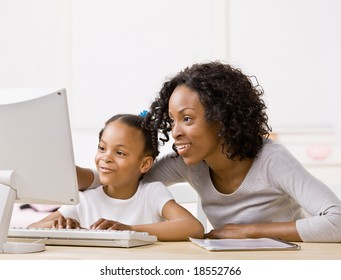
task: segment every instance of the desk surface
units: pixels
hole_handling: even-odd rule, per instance
[[[39,260],[43,259],[48,260],[108,260],[112,259],[129,260],[215,260],[293,260],[341,260],[341,243],[296,243],[301,246],[301,250],[295,251],[238,251],[210,252],[188,241],[189,242],[158,242],[152,245],[132,248],[110,248],[86,247],[46,246],[46,250],[42,252],[30,254],[0,254],[0,260],[21,260],[26,259]]]

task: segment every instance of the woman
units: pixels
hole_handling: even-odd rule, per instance
[[[151,171],[146,175],[145,180],[152,181],[158,180],[167,185],[180,182],[189,182],[198,193],[202,203],[203,209],[214,229],[206,234],[206,238],[258,238],[262,237],[275,238],[291,241],[320,242],[341,242],[341,202],[329,188],[306,171],[302,165],[282,146],[268,138],[270,130],[262,96],[263,92],[258,86],[253,86],[251,80],[239,70],[218,62],[196,64],[183,70],[164,84],[158,96],[151,106],[144,123],[151,129],[157,129],[163,134],[162,141],[167,143],[170,132],[174,140],[173,148],[175,152],[157,160]],[[88,171],[80,176],[84,179],[93,177]],[[89,185],[89,179],[83,186]]]

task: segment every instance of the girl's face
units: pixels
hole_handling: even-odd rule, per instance
[[[144,155],[144,139],[141,131],[124,123],[119,120],[117,120],[108,124],[103,132],[101,139],[98,146],[98,150],[95,159],[97,169],[99,174],[100,180],[103,185],[128,188],[130,186],[136,188],[141,174],[146,172],[145,167],[145,161],[148,157]]]
[[[174,144],[179,154],[183,157],[185,164],[190,165],[195,164],[203,160],[207,161],[214,160],[216,155],[222,156],[222,140],[219,136],[218,128],[219,128],[217,124],[207,122],[205,116],[205,109],[203,105],[200,101],[197,93],[185,85],[179,85],[173,92],[169,101],[169,115],[172,121],[172,135],[174,139]]]

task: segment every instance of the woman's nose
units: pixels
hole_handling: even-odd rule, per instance
[[[172,132],[171,130],[172,136],[175,139],[182,135],[181,128],[178,124],[174,123],[173,122]]]

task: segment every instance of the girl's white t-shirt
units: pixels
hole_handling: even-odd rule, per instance
[[[154,182],[148,183],[141,181],[135,194],[130,199],[117,199],[107,196],[103,190],[103,186],[94,189],[90,189],[83,192],[79,192],[80,202],[78,205],[63,205],[58,210],[64,217],[76,219],[80,222],[81,227],[88,228],[99,219],[102,218],[109,220],[117,221],[124,224],[130,225],[155,223],[163,221],[162,212],[163,207],[168,201],[173,199],[172,195],[164,185],[160,182]]]

